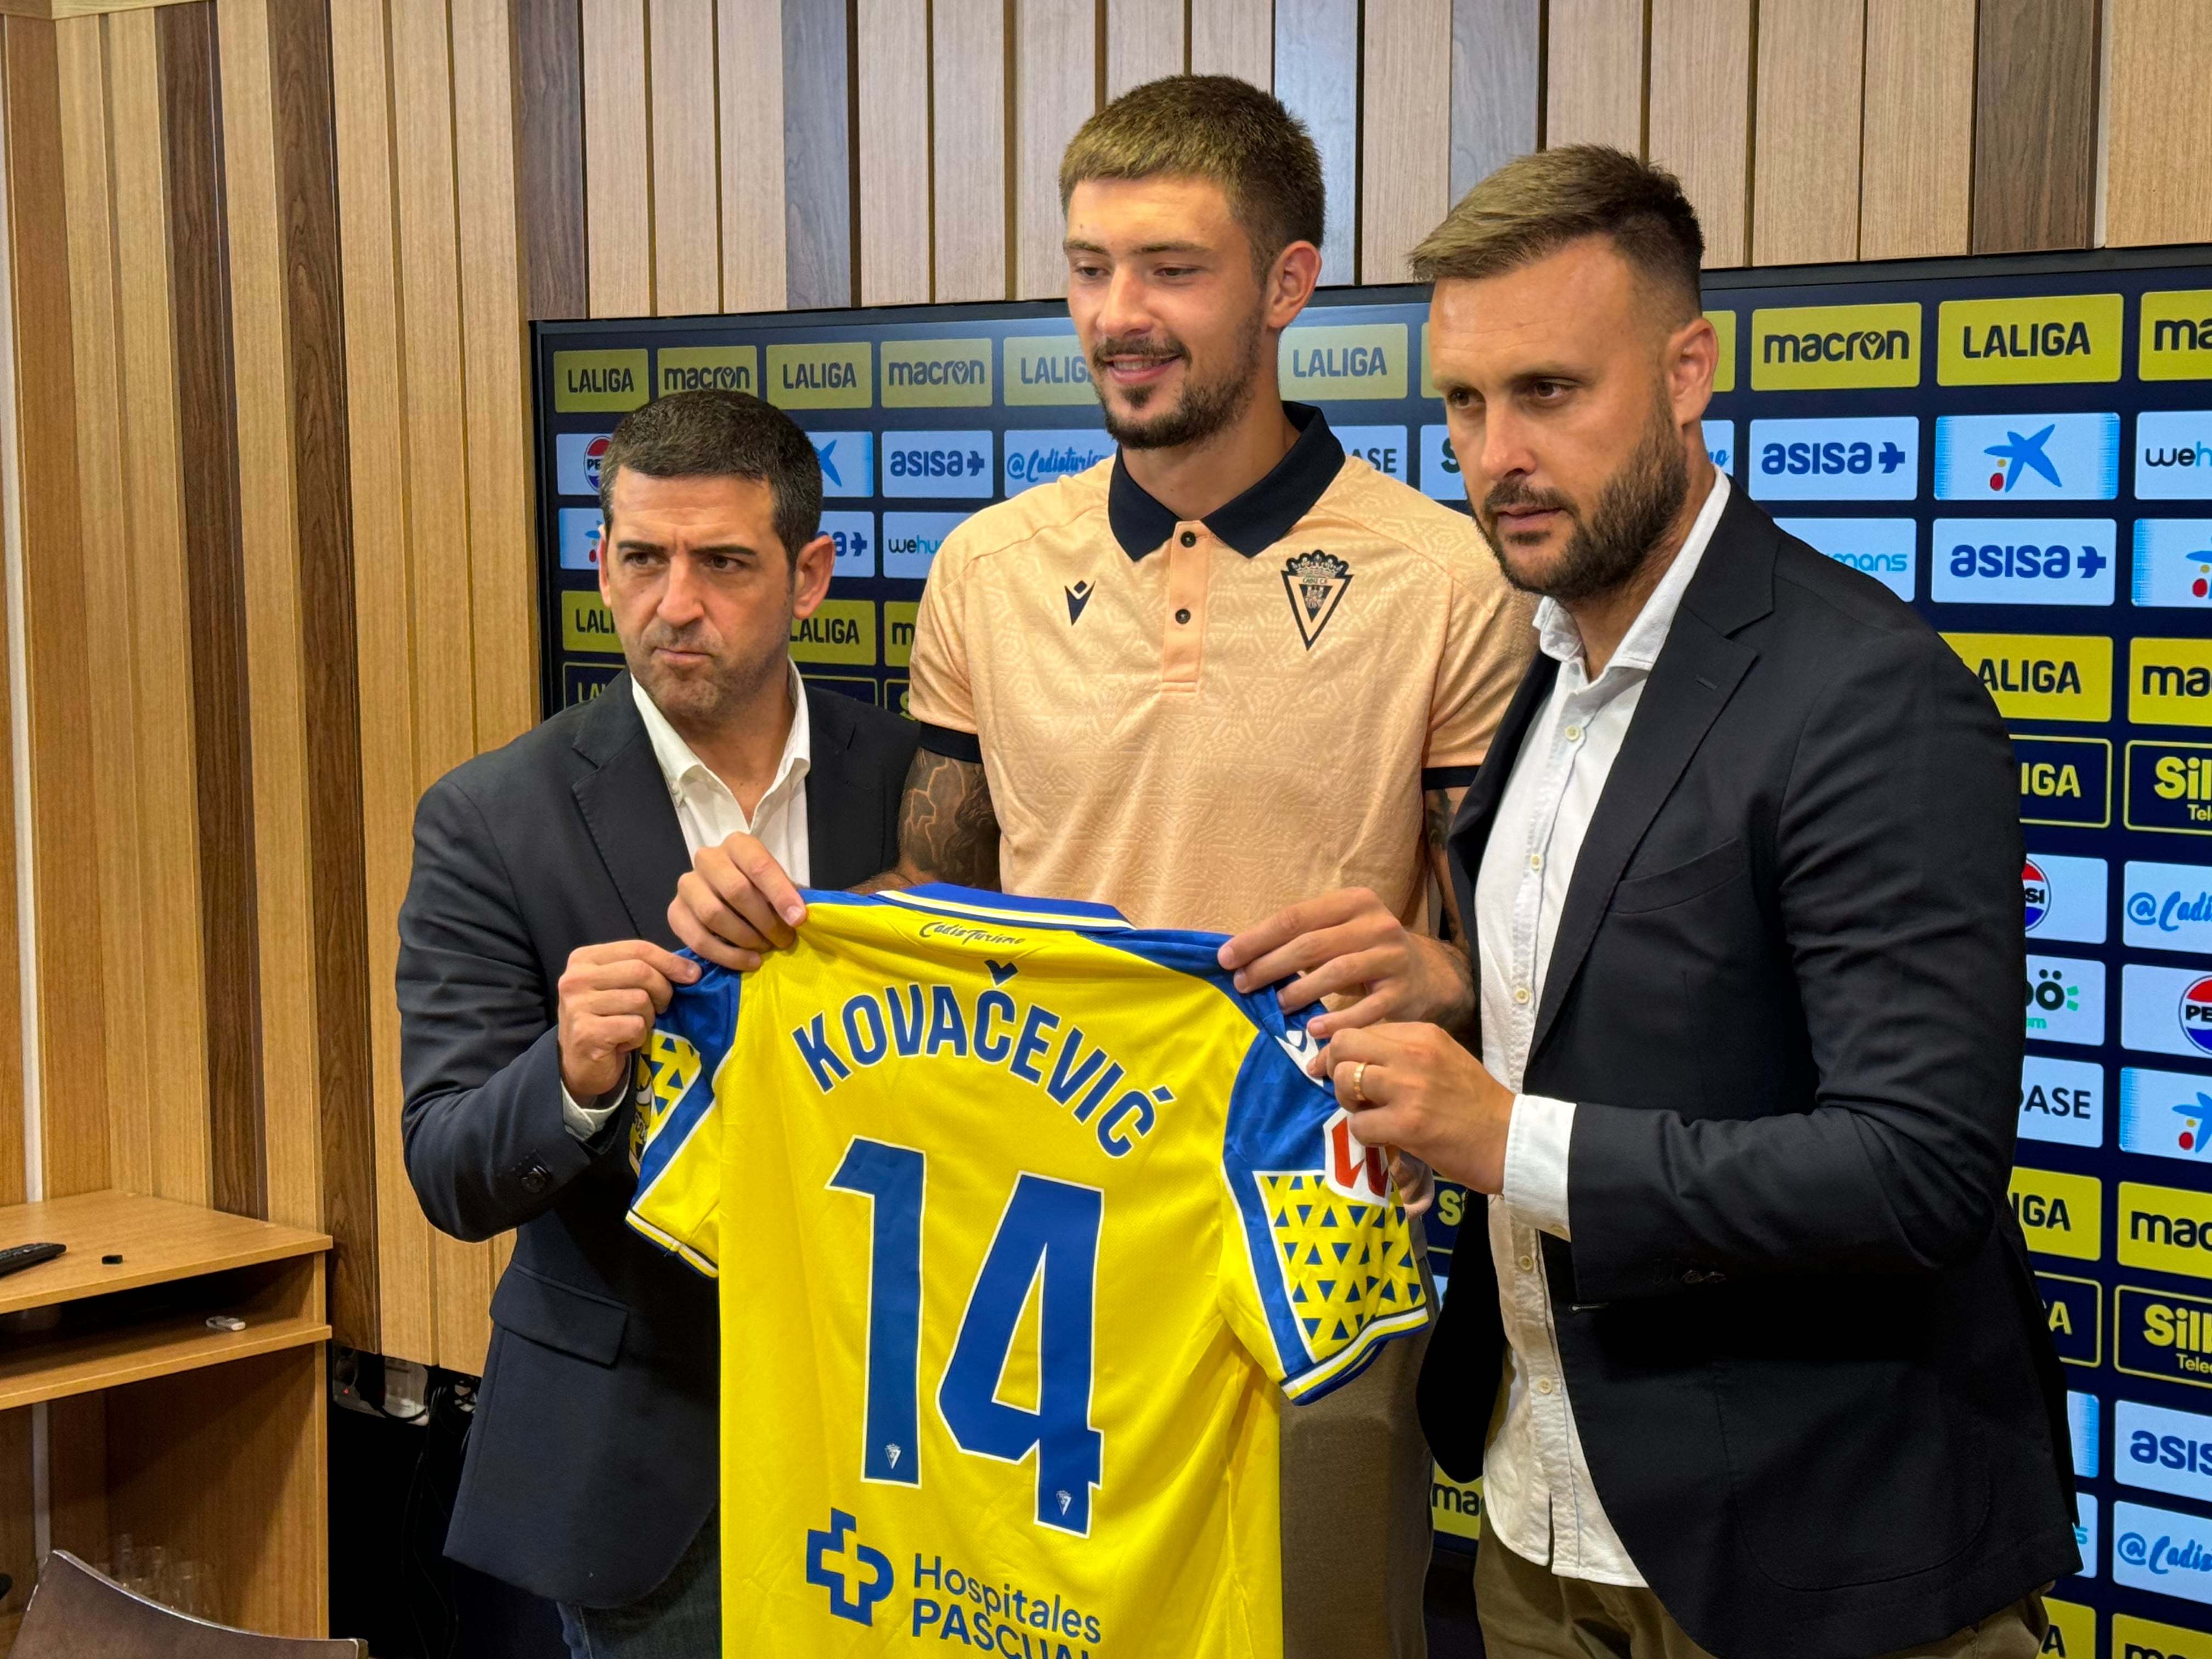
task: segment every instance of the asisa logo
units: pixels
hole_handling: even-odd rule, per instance
[[[805,1581],[829,1592],[829,1612],[835,1617],[872,1627],[873,1607],[891,1593],[896,1573],[886,1554],[853,1538],[859,1524],[851,1514],[833,1508],[827,1529],[808,1529],[805,1535]]]
[[[1912,500],[1918,491],[1918,422],[1915,416],[1759,420],[1750,422],[1751,489],[1754,497],[1765,500]]]
[[[2063,413],[1990,416],[1944,416],[1937,418],[1935,461],[1936,495],[1938,500],[2014,500],[2112,499],[2117,494],[2119,423],[2117,413]]]
[[[2140,519],[2136,522],[2131,591],[2136,605],[2212,610],[2212,520]]]
[[[2112,520],[1938,519],[1934,524],[1931,598],[1939,602],[2014,605],[2110,605],[2114,600],[2117,523]]]

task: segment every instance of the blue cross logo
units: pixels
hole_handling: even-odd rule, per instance
[[[2055,428],[2052,424],[2027,437],[2008,428],[2005,443],[1989,447],[1984,452],[2003,463],[2003,490],[2008,493],[2021,477],[2023,467],[2042,476],[2054,488],[2061,487],[2061,477],[2044,449]]]
[[[807,1530],[806,1581],[830,1591],[830,1609],[833,1615],[872,1626],[873,1606],[890,1594],[894,1577],[892,1566],[884,1553],[855,1541],[848,1550],[846,1541],[858,1524],[851,1514],[833,1508],[828,1530]],[[848,1585],[857,1585],[857,1596],[848,1595]]]

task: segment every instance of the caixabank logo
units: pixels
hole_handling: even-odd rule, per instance
[[[2118,1140],[2123,1152],[2188,1162],[2212,1170],[2212,1078],[2128,1066],[2121,1070]]]
[[[2117,495],[2120,422],[2117,412],[1939,416],[1935,437],[1935,496],[1945,501],[1993,501],[2111,500]]]
[[[2212,520],[2142,519],[2136,520],[2130,588],[2133,603],[2139,606],[2196,610],[2212,614]]]

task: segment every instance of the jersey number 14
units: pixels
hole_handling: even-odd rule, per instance
[[[1018,1175],[974,1285],[936,1399],[939,1413],[955,1443],[966,1453],[1016,1464],[1036,1451],[1036,1520],[1042,1525],[1082,1535],[1088,1534],[1092,1490],[1101,1480],[1103,1437],[1089,1420],[1093,1384],[1093,1301],[1103,1195],[1096,1189],[1024,1172]],[[863,1479],[919,1486],[918,1405],[927,1156],[920,1151],[856,1136],[828,1186],[869,1198],[872,1212]],[[1006,1404],[996,1396],[1024,1308],[1040,1273],[1037,1402],[1034,1411]]]

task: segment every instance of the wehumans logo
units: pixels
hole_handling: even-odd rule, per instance
[[[1916,386],[1921,380],[1917,346],[1923,308],[1917,303],[1756,309],[1753,316],[1754,349],[1751,383],[1755,390],[1829,389]]]
[[[873,1607],[892,1591],[895,1572],[884,1553],[856,1541],[848,1549],[846,1539],[858,1528],[853,1515],[832,1509],[828,1530],[809,1529],[806,1534],[805,1582],[829,1590],[830,1614],[872,1627]]]

